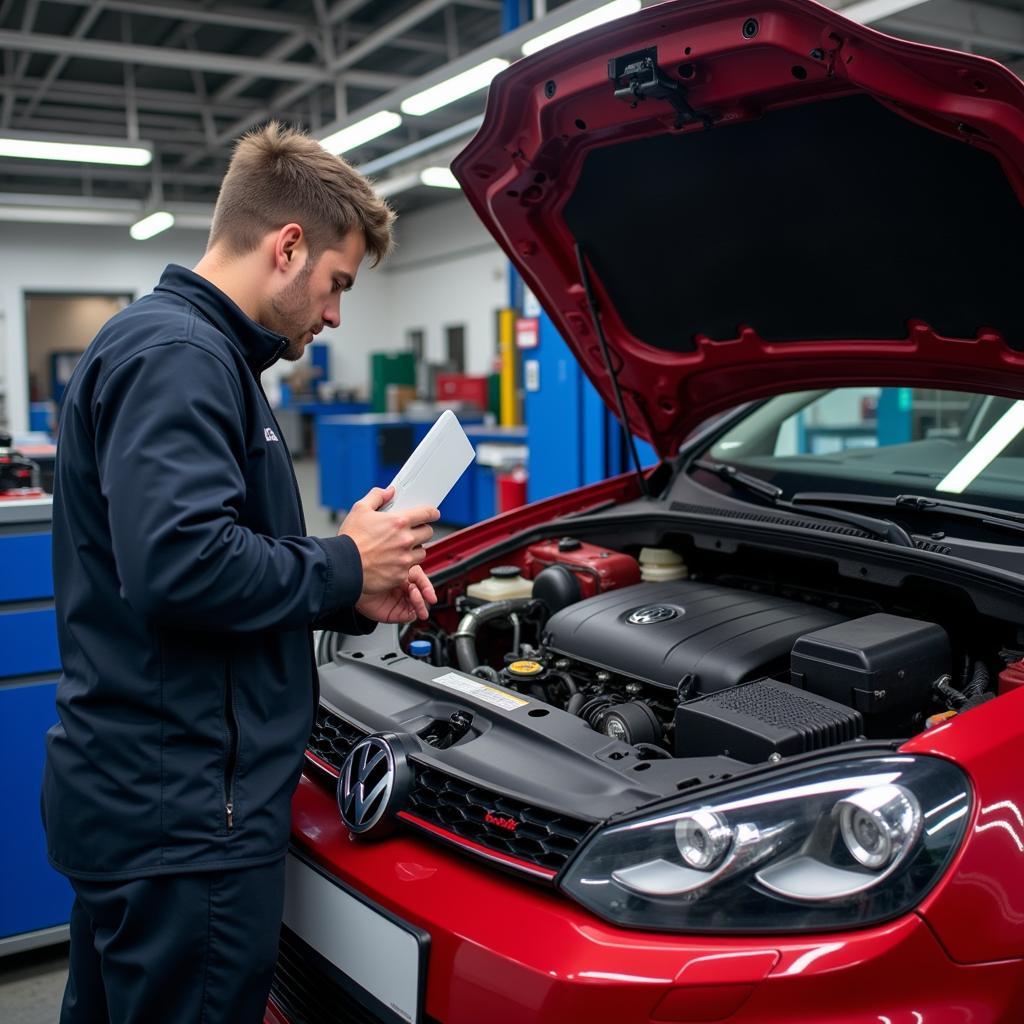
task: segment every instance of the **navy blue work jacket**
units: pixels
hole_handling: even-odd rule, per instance
[[[67,390],[60,416],[53,513],[53,561],[62,675],[57,694],[58,723],[49,731],[42,800],[51,863],[60,871],[79,878],[120,878],[257,865],[282,856],[288,843],[290,798],[297,783],[318,696],[311,627],[363,633],[373,625],[353,610],[362,588],[361,560],[349,537],[307,538],[290,457],[260,383],[260,373],[280,357],[287,341],[250,320],[224,293],[190,270],[171,265],[153,293],[128,306],[105,325],[81,359]]]

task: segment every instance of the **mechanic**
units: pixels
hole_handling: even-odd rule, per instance
[[[291,461],[261,385],[260,374],[278,359],[295,360],[324,325],[339,326],[340,294],[351,288],[365,254],[378,264],[391,250],[394,214],[359,173],[303,134],[273,124],[240,140],[219,193],[207,251],[193,271],[171,264],[152,293],[125,308],[103,327],[77,366],[61,411],[53,509],[53,567],[63,673],[56,698],[60,722],[49,731],[42,803],[50,863],[70,879],[76,896],[71,914],[70,972],[61,1013],[62,1023],[261,1022],[277,951],[292,797],[319,697],[311,629],[363,634],[377,625],[425,618],[435,593],[421,567],[436,508],[401,514],[378,511],[393,493],[376,488],[353,506],[335,538],[307,538]]]

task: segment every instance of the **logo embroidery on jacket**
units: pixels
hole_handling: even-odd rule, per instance
[[[279,439],[274,432],[270,427],[265,427],[265,440],[277,442]]]

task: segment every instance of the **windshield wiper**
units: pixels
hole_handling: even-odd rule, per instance
[[[812,505],[857,504],[875,507],[904,508],[925,514],[936,513],[1016,533],[1024,533],[1024,515],[1001,509],[921,495],[899,495],[894,497],[826,492],[801,492],[792,496],[791,501],[802,507],[806,502]]]
[[[693,466],[711,473],[741,489],[764,498],[774,507],[801,514],[842,522],[856,527],[876,537],[901,546],[914,547],[914,542],[907,531],[894,521],[809,503],[796,504],[794,500],[784,500],[782,489],[760,478],[742,471],[730,464],[703,460],[694,461]]]

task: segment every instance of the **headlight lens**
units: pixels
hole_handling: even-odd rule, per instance
[[[570,895],[603,917],[620,924],[656,930],[746,932],[817,930],[865,925],[892,918],[913,908],[937,880],[964,838],[972,799],[966,776],[954,765],[934,758],[897,755],[841,761],[809,769],[775,773],[719,793],[713,801],[693,802],[612,826],[595,835],[570,866],[561,885]]]

